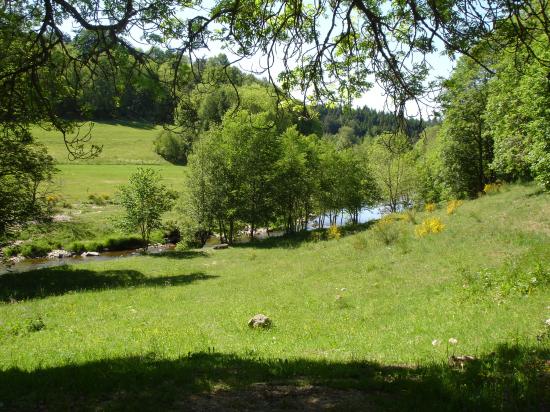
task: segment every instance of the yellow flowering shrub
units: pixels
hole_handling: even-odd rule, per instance
[[[400,233],[397,222],[400,219],[393,215],[385,215],[373,225],[373,232],[376,238],[380,241],[387,245],[391,244],[398,238]]]
[[[428,203],[426,204],[425,205],[425,211],[430,213],[436,210],[437,206],[435,203]]]
[[[456,210],[457,208],[461,206],[463,202],[460,200],[455,200],[452,200],[447,203],[447,214],[449,215],[453,214]]]
[[[339,239],[341,236],[341,232],[339,228],[335,225],[331,225],[328,230],[327,235],[328,239]]]
[[[415,228],[415,233],[417,237],[423,237],[429,234],[434,234],[442,232],[445,226],[439,218],[429,218],[425,219],[422,223]]]
[[[500,185],[502,184],[497,182],[495,183],[491,183],[485,184],[483,191],[485,194],[496,193],[500,191],[502,185]]]
[[[51,203],[55,203],[59,200],[58,196],[51,194],[46,196],[46,202]]]

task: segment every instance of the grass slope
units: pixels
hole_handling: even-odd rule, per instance
[[[97,165],[64,164],[56,166],[61,172],[54,177],[53,189],[71,202],[78,202],[87,201],[89,194],[107,194],[112,198],[115,194],[120,186],[128,183],[129,176],[140,166],[134,165]],[[156,170],[160,175],[166,185],[174,190],[181,191],[185,174],[185,167],[169,165],[148,165],[147,167]]]
[[[98,157],[82,160],[69,160],[67,151],[61,134],[56,131],[49,131],[36,127],[32,131],[37,141],[46,145],[49,152],[59,164],[141,164],[170,165],[164,159],[155,153],[153,142],[162,127],[138,122],[120,121],[118,122],[94,122],[91,131],[92,138],[89,143],[103,146],[103,150]],[[81,135],[89,131],[90,123],[85,123],[80,130]]]
[[[550,315],[547,269],[550,265],[550,196],[536,192],[533,187],[517,186],[503,193],[464,203],[452,216],[436,211],[446,226],[442,233],[416,239],[412,223],[401,223],[402,236],[394,245],[379,244],[371,229],[336,240],[316,242],[280,239],[218,251],[192,251],[85,264],[0,277],[0,342],[0,397],[8,409],[208,410],[317,409],[450,410],[541,410],[549,406],[548,343],[544,322]],[[527,294],[511,289],[509,294],[498,295],[491,284],[474,297],[464,285],[463,273],[488,268],[504,272],[513,266],[521,278],[537,272],[538,284]],[[272,317],[275,327],[266,331],[249,330],[246,320],[258,312]],[[480,358],[464,368],[447,366],[450,354],[470,354]],[[451,336],[459,341],[455,347],[445,344]],[[431,345],[435,338],[444,342],[438,346]]]

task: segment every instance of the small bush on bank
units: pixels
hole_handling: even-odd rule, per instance
[[[497,182],[493,183],[491,183],[485,184],[483,191],[484,194],[492,194],[500,192],[502,185],[501,183]]]
[[[38,240],[33,242],[25,244],[21,246],[21,255],[27,258],[31,258],[42,257],[46,256],[52,249],[52,246],[44,240]]]
[[[108,238],[103,240],[91,241],[77,241],[70,244],[66,249],[78,254],[89,251],[101,252],[106,250],[113,251],[118,251],[135,249],[143,247],[143,243],[140,237],[134,236],[124,237]]]
[[[429,213],[430,213],[434,212],[437,208],[437,205],[434,203],[428,203],[426,204],[425,205],[425,211]]]
[[[104,193],[100,194],[93,193],[88,195],[88,199],[90,203],[98,206],[103,206],[110,202],[110,197],[108,194]]]
[[[15,246],[7,246],[2,249],[2,253],[4,257],[12,257],[17,256],[20,252],[21,254],[21,247],[19,246],[13,245]]]

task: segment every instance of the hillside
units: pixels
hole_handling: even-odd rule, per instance
[[[91,143],[102,146],[103,150],[98,157],[85,160],[69,160],[67,156],[67,150],[59,133],[38,128],[33,128],[33,134],[38,142],[45,144],[49,153],[56,159],[58,172],[54,177],[52,191],[70,203],[78,203],[87,201],[89,196],[94,194],[107,195],[112,198],[120,185],[127,183],[129,177],[139,165],[146,165],[158,171],[168,186],[175,190],[181,190],[185,168],[180,166],[174,166],[155,153],[153,142],[161,128],[150,124],[133,122],[106,123],[94,122]]]
[[[314,410],[316,405],[332,405],[338,410],[363,410],[366,404],[376,405],[376,409],[471,410],[491,409],[538,410],[548,404],[548,382],[549,330],[544,321],[550,317],[550,197],[531,186],[508,186],[499,193],[464,203],[450,216],[443,206],[431,214],[419,212],[411,218],[418,224],[428,217],[439,217],[445,226],[442,232],[419,238],[414,235],[415,223],[402,220],[394,223],[399,239],[387,245],[380,241],[373,228],[328,242],[294,238],[275,239],[219,251],[192,251],[91,263],[0,277],[1,305],[0,397],[9,410],[32,409],[40,398],[50,409],[87,408],[156,410],[161,409],[203,409],[262,410],[266,388],[270,388],[270,404],[290,409]],[[272,317],[275,327],[265,331],[249,330],[247,320],[258,312]],[[471,355],[477,359],[463,366],[448,366],[450,355]],[[456,346],[447,342],[451,337],[457,340]]]
[[[58,164],[131,164],[166,165],[170,164],[155,153],[153,143],[161,128],[147,123],[122,121],[118,122],[94,122],[91,131],[92,138],[89,142],[104,148],[98,157],[84,160],[69,160],[66,148],[60,133],[56,131],[47,131],[37,127],[33,128],[32,132],[37,141],[46,145],[49,152],[54,158]],[[82,135],[89,130],[89,122],[82,126],[80,134]]]

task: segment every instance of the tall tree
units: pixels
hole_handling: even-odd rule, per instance
[[[444,92],[441,98],[444,110],[444,120],[441,130],[444,142],[443,158],[445,179],[453,194],[458,197],[474,197],[483,190],[485,184],[490,180],[491,174],[489,166],[493,159],[493,141],[486,124],[484,114],[487,103],[490,74],[470,59],[466,57],[460,60],[450,79],[444,82]]]

